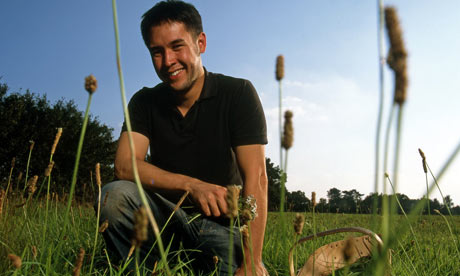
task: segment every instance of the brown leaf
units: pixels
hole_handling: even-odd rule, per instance
[[[346,240],[342,240],[327,244],[317,249],[308,259],[298,274],[298,276],[321,276],[330,275],[334,270],[342,268],[350,264],[354,263],[361,258],[366,257],[371,255],[372,245],[370,236],[365,235],[360,237],[353,237]]]

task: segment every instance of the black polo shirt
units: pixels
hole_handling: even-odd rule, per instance
[[[177,108],[174,102],[173,91],[166,85],[162,83],[152,88],[144,88],[137,92],[131,99],[128,106],[133,131],[143,134],[150,140],[151,164],[167,171],[194,177],[207,182],[224,186],[231,184],[241,185],[242,181],[232,147],[243,145],[258,144],[267,144],[266,125],[264,113],[257,92],[251,83],[247,80],[230,77],[205,71],[205,79],[203,89],[199,98],[184,117]],[[125,124],[122,131],[126,130]]]

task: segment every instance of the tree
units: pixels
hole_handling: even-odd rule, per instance
[[[305,212],[307,211],[309,206],[310,206],[310,200],[308,199],[303,191],[297,190],[299,191],[288,192],[287,194],[287,198],[288,206],[287,210],[295,212]]]
[[[336,188],[331,188],[327,193],[328,203],[330,212],[335,212],[333,213],[340,211],[340,202],[342,199],[340,190]]]
[[[273,162],[271,162],[270,158],[266,158],[266,167],[268,182],[268,211],[275,211],[279,210],[280,201],[281,187],[281,180],[282,172],[279,166],[275,166]],[[285,194],[288,194],[286,187],[285,189]]]
[[[26,93],[12,93],[7,96],[8,88],[7,84],[0,84],[0,115],[2,119],[0,123],[0,144],[0,172],[9,172],[12,158],[16,158],[15,173],[25,172],[29,151],[29,141],[34,140],[35,144],[30,161],[29,176],[36,175],[43,179],[43,173],[49,162],[50,152],[55,136],[58,127],[63,127],[63,132],[53,158],[55,165],[52,174],[52,191],[67,192],[70,187],[70,181],[73,170],[77,146],[83,120],[83,113],[77,109],[73,100],[67,101],[61,99],[51,106],[45,95],[39,96],[27,90]],[[84,191],[88,193],[92,190],[87,187],[91,184],[90,171],[94,171],[95,164],[100,163],[103,182],[113,179],[113,163],[116,144],[112,135],[113,129],[103,124],[96,118],[90,116],[82,152],[76,189],[77,195],[82,196]],[[8,175],[2,175],[2,183]]]

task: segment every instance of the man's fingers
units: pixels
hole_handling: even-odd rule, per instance
[[[221,212],[221,214],[227,214],[228,210],[227,202],[226,202],[225,198],[218,198],[217,200],[218,206]]]
[[[212,199],[208,201],[209,205],[209,206],[213,216],[218,217],[222,214],[221,213],[215,199]]]

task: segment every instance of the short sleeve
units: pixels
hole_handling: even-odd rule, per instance
[[[144,99],[146,95],[143,90],[142,90],[133,95],[128,104],[128,112],[129,112],[132,131],[142,134],[150,139],[150,132],[149,128],[150,124],[149,119],[149,113],[146,107],[145,102],[149,102]],[[121,131],[127,131],[126,120],[125,118]]]
[[[230,112],[230,129],[231,143],[232,147],[244,145],[259,144],[267,144],[267,133],[265,115],[259,98],[257,92],[252,84],[247,80],[243,80],[240,89],[235,93]]]

